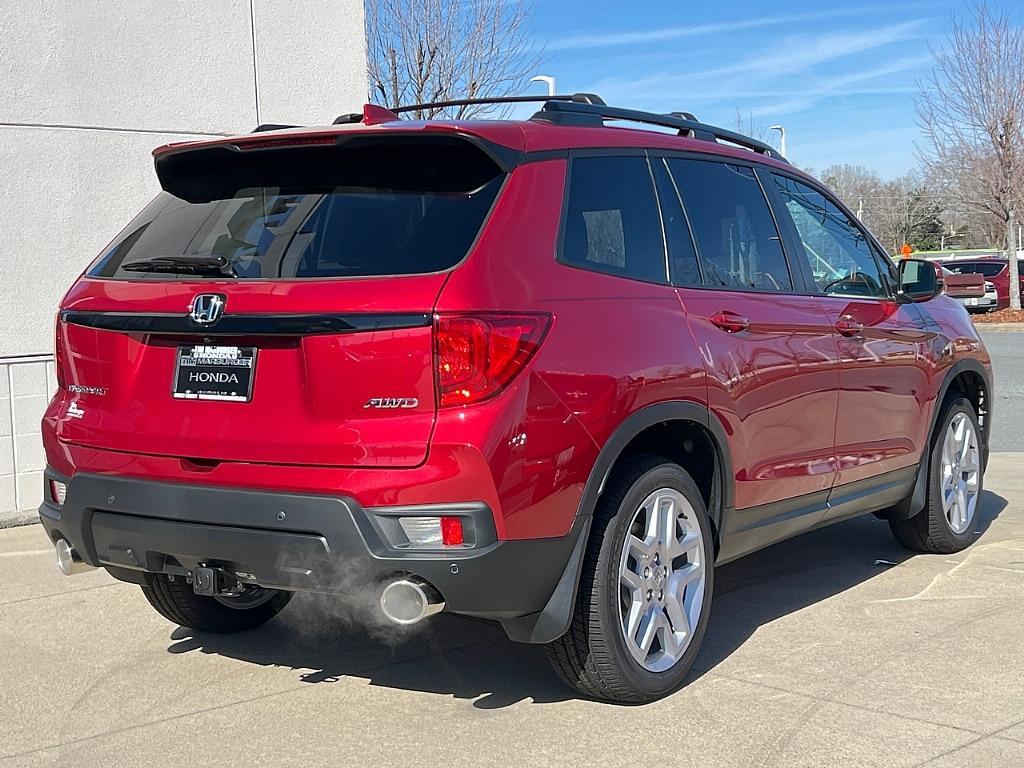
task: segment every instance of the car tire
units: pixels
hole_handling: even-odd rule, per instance
[[[213,633],[233,633],[253,629],[265,623],[278,614],[290,601],[292,593],[283,591],[258,588],[260,593],[244,594],[237,598],[200,596],[195,594],[191,586],[183,578],[177,577],[172,582],[166,574],[146,574],[147,584],[141,587],[144,595],[157,612],[173,623],[196,630]]]
[[[655,700],[678,688],[692,665],[703,639],[710,613],[713,584],[714,543],[704,501],[694,481],[684,469],[662,457],[645,455],[628,459],[613,473],[597,505],[571,624],[566,634],[547,646],[550,663],[565,682],[588,697],[615,703],[638,704]],[[679,598],[672,597],[672,586]]]
[[[947,401],[939,418],[929,454],[928,488],[926,504],[922,510],[909,519],[889,521],[894,537],[908,549],[922,553],[949,554],[961,551],[971,544],[975,537],[975,526],[983,490],[984,457],[982,447],[982,433],[974,407],[966,398],[958,397]],[[959,431],[963,438],[956,437]]]

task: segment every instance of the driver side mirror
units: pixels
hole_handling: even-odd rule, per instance
[[[934,262],[918,259],[901,259],[898,266],[898,286],[897,297],[903,302],[923,302],[931,299],[943,291],[943,279],[940,265]]]

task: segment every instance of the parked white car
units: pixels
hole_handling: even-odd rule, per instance
[[[998,295],[995,287],[993,283],[989,281],[985,281],[984,285],[985,289],[985,294],[981,297],[957,298],[970,312],[986,312],[996,309],[998,305]]]

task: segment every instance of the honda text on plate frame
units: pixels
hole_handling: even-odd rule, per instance
[[[174,380],[173,397],[180,399],[186,399],[249,402],[252,395],[257,349],[253,347],[191,345],[178,347]]]

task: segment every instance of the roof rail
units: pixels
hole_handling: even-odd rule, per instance
[[[676,112],[669,114],[662,114],[612,107],[604,105],[561,100],[547,100],[541,110],[530,119],[566,124],[602,125],[605,120],[621,120],[677,129],[680,135],[713,142],[724,141],[784,162],[788,162],[780,153],[768,144],[736,132],[700,122],[690,113]]]

